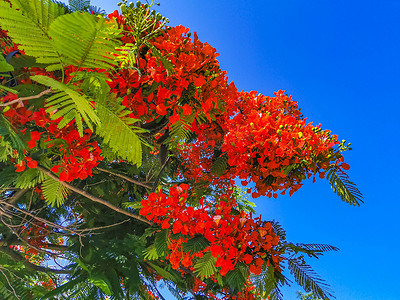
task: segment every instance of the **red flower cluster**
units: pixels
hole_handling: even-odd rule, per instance
[[[84,179],[92,175],[92,170],[103,158],[101,155],[101,149],[96,141],[90,141],[92,134],[91,129],[86,129],[82,138],[76,129],[74,121],[61,129],[57,127],[60,120],[51,120],[48,114],[42,108],[32,114],[31,112],[24,107],[20,107],[24,112],[23,117],[15,114],[16,110],[12,109],[8,110],[5,114],[14,125],[23,125],[29,122],[34,122],[36,126],[44,130],[43,132],[35,131],[30,132],[31,139],[28,143],[29,149],[35,148],[40,140],[42,139],[48,149],[56,148],[58,151],[52,151],[53,155],[56,152],[60,159],[58,164],[52,166],[52,171],[59,174],[60,180],[69,182],[75,179]],[[37,162],[30,157],[25,157],[28,168],[37,168]],[[22,161],[15,165],[17,173],[25,170],[25,161]],[[11,111],[15,112],[13,114],[7,113]],[[25,135],[25,130],[22,131]]]
[[[322,173],[332,164],[343,157],[335,147],[338,143],[336,135],[331,135],[330,131],[321,129],[312,125],[303,118],[296,102],[284,94],[284,91],[278,91],[273,98],[260,95],[253,91],[249,93],[241,92],[239,100],[234,107],[238,113],[225,119],[224,124],[227,132],[221,149],[226,152],[229,158],[230,172],[242,179],[247,180],[251,179],[256,185],[257,192],[253,193],[254,198],[260,195],[277,196],[276,192],[280,190],[290,190],[291,195],[302,186],[301,181],[307,177],[314,175],[318,172]]]
[[[216,58],[218,54],[209,44],[200,42],[195,33],[193,42],[188,34],[189,29],[181,26],[171,27],[151,42],[173,67],[172,71],[165,67],[157,56],[146,46],[142,46],[136,66],[140,71],[129,69],[121,70],[109,78],[113,80],[109,84],[113,92],[123,96],[123,105],[132,110],[133,116],[147,121],[154,119],[158,115],[162,116],[169,115],[169,127],[179,120],[183,120],[193,113],[196,117],[203,116],[211,120],[211,114],[217,112],[217,102],[222,100],[227,94],[228,87],[225,76],[226,72],[222,71]],[[108,17],[117,19],[123,28],[129,30],[121,16],[115,12]],[[135,43],[134,37],[126,33],[122,39],[124,44]],[[234,96],[237,91],[232,84],[229,88]]]
[[[238,214],[231,213],[236,207],[236,200],[230,195],[221,195],[221,201],[217,204],[206,203],[204,200],[200,200],[200,205],[196,207],[189,206],[186,201],[189,196],[189,186],[184,183],[179,186],[175,185],[170,188],[168,195],[162,192],[150,194],[147,199],[141,201],[142,207],[140,214],[156,224],[160,224],[163,229],[172,227],[172,234],[181,234],[185,237],[172,238],[168,246],[170,251],[166,257],[176,270],[181,266],[193,269],[193,263],[207,252],[211,252],[212,256],[216,259],[215,266],[220,269],[219,273],[224,277],[240,261],[250,266],[250,273],[259,274],[264,261],[271,261],[275,267],[279,269],[280,258],[274,247],[278,245],[279,240],[269,222],[262,222],[260,218],[254,219],[243,211]],[[194,253],[183,251],[182,245],[190,239],[200,235],[204,236],[211,244],[202,251]]]

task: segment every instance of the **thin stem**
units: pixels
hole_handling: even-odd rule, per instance
[[[95,168],[101,171],[108,173],[126,180],[137,185],[144,187],[148,189],[151,189],[151,187],[145,184],[131,178],[121,174],[115,173],[106,169],[101,168],[97,167]]]
[[[50,89],[48,89],[43,91],[37,95],[25,97],[22,97],[6,103],[0,104],[0,107],[9,106],[15,103],[21,102],[27,100],[36,99],[42,97],[42,96],[50,93],[53,91]]]
[[[142,217],[134,214],[130,212],[116,206],[110,203],[105,200],[90,194],[85,191],[81,189],[71,185],[63,181],[60,181],[58,177],[50,171],[41,166],[38,166],[37,169],[44,173],[51,178],[59,182],[64,186],[73,191],[87,198],[88,199],[106,206],[115,211],[121,213],[148,224],[153,226],[153,223]]]
[[[4,253],[10,257],[14,260],[21,262],[25,265],[24,266],[32,270],[37,271],[48,273],[59,274],[69,274],[73,272],[69,270],[59,270],[40,266],[33,264],[26,260],[19,254],[11,249],[7,247],[0,247],[0,251]]]

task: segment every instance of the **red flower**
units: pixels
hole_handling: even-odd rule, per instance
[[[20,162],[21,163],[15,165],[16,169],[16,172],[21,172],[25,170],[25,162],[24,161]]]
[[[58,165],[54,166],[50,169],[50,170],[55,173],[58,173],[59,171],[60,166]]]
[[[27,164],[28,168],[36,168],[37,166],[37,161],[33,160],[29,160]]]
[[[32,140],[28,142],[28,145],[30,149],[32,149],[37,145],[36,141],[32,139]]]

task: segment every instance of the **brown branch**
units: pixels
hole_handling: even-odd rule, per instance
[[[120,225],[129,221],[131,220],[129,219],[125,219],[127,220],[124,220],[120,222],[109,225],[98,227],[89,228],[85,229],[82,229],[76,230],[82,233],[85,232],[91,232],[95,230],[100,230],[104,229],[109,228]]]
[[[48,89],[43,91],[37,95],[25,97],[22,97],[6,103],[0,104],[0,107],[9,106],[15,103],[21,102],[27,100],[36,99],[42,97],[42,96],[50,93],[53,91],[50,89]]]
[[[70,274],[73,272],[69,270],[59,270],[45,267],[36,265],[32,263],[31,263],[25,259],[19,254],[8,247],[0,247],[0,251],[6,254],[7,255],[12,259],[16,261],[23,262],[24,266],[32,270],[41,272],[57,274]]]
[[[170,159],[170,157],[168,157],[164,164],[163,163],[162,167],[159,172],[154,183],[153,182],[152,192],[156,192],[155,191],[157,187],[157,185],[161,177],[162,173],[164,170]]]
[[[64,186],[69,189],[87,198],[88,199],[106,206],[115,211],[133,218],[153,226],[152,222],[151,222],[144,218],[140,216],[134,214],[130,212],[116,206],[110,203],[105,200],[90,194],[85,191],[81,189],[71,185],[63,181],[60,181],[58,177],[50,171],[41,166],[38,166],[37,169],[44,173],[51,178],[59,182]]]
[[[100,171],[108,173],[126,180],[137,185],[150,189],[151,189],[151,187],[145,184],[124,175],[116,173],[113,172],[102,168],[96,167],[96,169],[100,170]]]
[[[9,203],[4,201],[5,200],[0,200],[0,204],[2,204],[6,206],[8,206],[20,212],[33,218],[34,219],[47,224],[54,228],[59,228],[57,229],[68,231],[73,234],[79,235],[79,233],[66,227],[58,225],[59,224],[54,223],[42,218],[35,215],[17,207]],[[18,216],[15,212],[14,215]],[[8,213],[11,213],[11,211],[8,211]],[[56,234],[60,234],[62,233],[58,233]]]
[[[17,299],[19,299],[21,298],[17,295],[15,290],[9,280],[7,276],[3,271],[3,269],[8,271],[8,270],[0,266],[0,272],[2,273],[6,280],[12,291],[12,292]]]
[[[8,202],[9,203],[13,204],[29,190],[27,189],[23,189],[19,190],[12,196]]]
[[[7,241],[1,240],[0,241],[0,247],[15,246],[24,246],[31,247],[31,245],[22,241],[13,241],[8,243]],[[45,244],[45,248],[50,250],[59,251],[66,251],[70,248],[68,246],[53,244]],[[48,254],[47,251],[46,253]]]

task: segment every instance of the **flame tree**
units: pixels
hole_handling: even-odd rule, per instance
[[[345,173],[349,168],[341,154],[350,146],[326,129],[307,123],[295,100],[280,89],[271,97],[254,92],[239,92],[219,65],[217,51],[183,26],[168,27],[168,20],[155,11],[152,4],[120,2],[121,14],[116,11],[107,15],[99,9],[89,6],[89,1],[70,1],[70,5],[48,0],[1,0],[0,5],[1,47],[0,76],[0,294],[3,299],[104,299],[163,299],[162,293],[167,289],[178,299],[281,299],[280,287],[289,283],[283,270],[287,269],[305,290],[323,298],[333,296],[328,287],[306,262],[305,257],[317,257],[325,251],[337,251],[335,247],[323,244],[294,244],[286,240],[284,231],[278,223],[253,217],[254,207],[246,195],[276,197],[281,194],[296,192],[307,178],[326,178],[340,198],[352,205],[359,205],[363,197]],[[235,183],[238,179],[249,188],[238,188]]]

